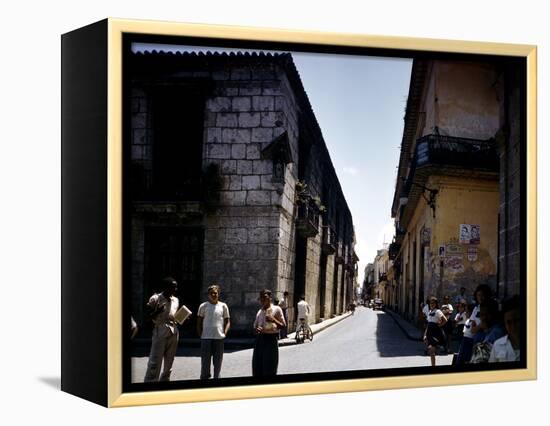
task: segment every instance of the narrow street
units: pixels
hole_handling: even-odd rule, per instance
[[[353,315],[315,335],[313,342],[280,347],[279,374],[307,373],[409,367],[422,367],[431,365],[429,357],[424,355],[424,344],[408,339],[389,314],[362,307],[358,307]],[[239,377],[251,375],[252,349],[226,349],[222,369],[222,377]],[[200,365],[199,348],[182,348],[175,360],[171,380],[199,379]],[[147,362],[147,356],[132,358],[132,382],[141,382],[144,376]],[[442,355],[437,357],[437,365],[449,365],[452,359],[452,355]]]

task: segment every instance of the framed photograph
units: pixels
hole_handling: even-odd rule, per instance
[[[62,35],[62,389],[108,407],[536,379],[536,46],[437,40],[108,19]]]

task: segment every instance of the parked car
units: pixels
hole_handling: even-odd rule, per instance
[[[375,299],[374,298],[373,305],[373,310],[379,309],[380,310],[384,310],[385,307],[384,306],[383,300],[379,298]]]

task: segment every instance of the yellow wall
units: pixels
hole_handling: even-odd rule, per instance
[[[424,300],[432,294],[441,299],[445,294],[454,297],[462,286],[467,287],[467,294],[471,295],[476,286],[481,283],[488,283],[494,286],[497,270],[499,194],[497,181],[483,181],[464,178],[432,176],[425,186],[439,190],[436,200],[436,214],[434,219],[431,210],[423,199],[419,199],[414,215],[408,227],[406,236],[403,242],[403,267],[409,259],[411,263],[408,269],[408,278],[415,295],[409,299],[409,308],[416,316],[420,304],[421,260],[422,241],[421,232],[423,227],[432,229],[424,266]],[[480,244],[459,244],[459,224],[473,224],[480,225]],[[440,245],[445,245],[446,251],[455,246],[457,253],[451,255],[456,262],[453,268],[449,251],[445,257],[440,257],[438,251]],[[468,260],[468,247],[477,249],[477,259],[473,261]],[[416,243],[416,269],[413,264],[413,243]],[[401,310],[405,310],[403,297],[400,302]],[[407,271],[404,267],[402,281]]]

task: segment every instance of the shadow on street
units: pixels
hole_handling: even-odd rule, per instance
[[[376,340],[377,348],[381,357],[395,357],[416,356],[420,356],[424,355],[424,347],[421,342],[417,342],[407,339],[406,342],[408,344],[403,344],[403,338],[405,335],[401,329],[395,324],[395,322],[391,316],[380,311],[377,311]]]

